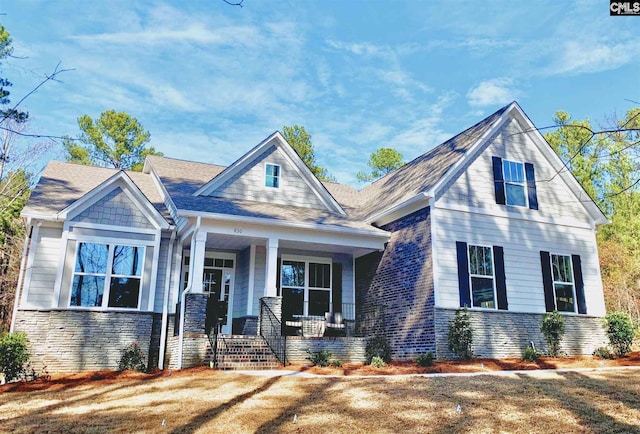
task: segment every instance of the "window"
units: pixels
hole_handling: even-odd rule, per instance
[[[144,247],[113,245],[94,243],[78,242],[71,294],[70,306],[85,307],[138,308],[144,255]]]
[[[330,311],[331,297],[331,264],[313,261],[293,260],[283,260],[281,267],[281,291],[283,298],[283,309],[287,311],[288,316],[324,316],[325,312]]]
[[[557,311],[571,312],[575,312],[574,282],[572,268],[571,257],[566,255],[559,255],[551,254],[551,264],[553,280],[553,285],[556,307]]]
[[[491,247],[469,245],[468,249],[469,261],[469,270],[471,285],[472,307],[495,308],[494,275],[494,271]]]
[[[266,167],[265,186],[275,188],[279,188],[280,172],[280,166],[268,163],[267,162]]]
[[[515,162],[507,160],[503,160],[503,169],[506,205],[522,206],[527,207],[526,196],[526,188],[523,163]]]
[[[526,207],[533,210],[538,210],[538,204],[534,165],[531,163],[524,163],[507,160],[494,156],[492,156],[495,198],[497,204]]]

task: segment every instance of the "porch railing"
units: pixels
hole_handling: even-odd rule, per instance
[[[331,336],[366,337],[377,335],[383,332],[385,328],[385,310],[383,305],[377,305],[357,306],[352,303],[335,304],[330,307],[334,310],[326,312],[326,306],[315,306],[307,302],[294,304],[284,299],[282,309],[282,334],[288,336],[308,336],[312,337]]]
[[[282,324],[270,307],[266,304],[264,300],[260,300],[260,334],[265,340],[267,344],[276,357],[283,365],[286,364],[286,338],[282,334]]]

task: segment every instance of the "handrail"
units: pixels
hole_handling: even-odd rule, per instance
[[[282,335],[282,326],[280,321],[273,312],[271,308],[266,304],[264,300],[260,300],[261,304],[260,319],[260,334],[276,357],[284,366],[286,363],[286,337]]]

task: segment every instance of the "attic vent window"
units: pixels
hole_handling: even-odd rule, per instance
[[[280,166],[278,165],[266,163],[265,180],[265,186],[275,188],[279,188],[280,180]]]

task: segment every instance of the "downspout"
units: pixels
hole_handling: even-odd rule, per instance
[[[201,217],[198,215],[196,222],[196,226],[192,235],[190,250],[190,263],[189,278],[187,286],[183,291],[181,295],[180,312],[180,322],[178,354],[178,369],[182,369],[183,348],[184,338],[185,307],[186,294],[192,290],[195,262],[193,257],[195,249],[196,238],[199,232],[201,223]]]
[[[160,348],[158,364],[158,368],[162,370],[164,366],[165,348],[166,344],[167,332],[168,310],[168,306],[170,294],[171,273],[173,264],[173,250],[177,229],[176,231],[172,231],[170,241],[165,279],[165,295],[163,305],[160,344]]]
[[[14,331],[15,322],[18,309],[19,301],[21,297],[21,292],[25,289],[22,288],[25,271],[27,250],[28,250],[30,244],[29,241],[31,237],[31,218],[27,219],[26,230],[25,238],[23,246],[22,255],[19,272],[19,276],[14,298],[14,303],[12,317],[10,325],[10,333],[13,333]]]

